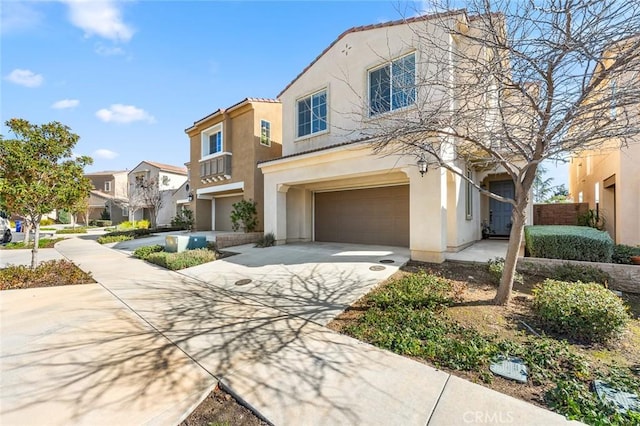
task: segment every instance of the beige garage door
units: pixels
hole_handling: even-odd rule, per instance
[[[232,223],[230,217],[231,213],[233,209],[232,205],[237,202],[241,201],[244,198],[241,196],[235,196],[229,197],[215,198],[215,230],[220,231],[232,231]]]
[[[389,245],[409,247],[409,185],[388,187],[319,193],[315,193],[315,241]]]

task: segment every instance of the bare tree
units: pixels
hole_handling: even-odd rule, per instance
[[[568,152],[603,148],[619,148],[629,143],[640,131],[638,116],[639,83],[640,3],[636,1],[596,0],[490,1],[466,2],[467,9],[455,11],[446,4],[435,1],[429,8],[438,13],[429,19],[408,19],[414,35],[413,43],[424,53],[416,56],[414,92],[403,87],[404,80],[392,80],[400,95],[413,97],[417,108],[405,108],[391,114],[381,114],[372,120],[381,101],[383,111],[395,98],[385,99],[372,89],[359,112],[365,135],[370,137],[377,153],[412,154],[436,167],[442,167],[471,183],[481,194],[512,205],[512,224],[504,271],[494,302],[506,305],[510,299],[518,254],[521,243],[531,191],[540,163],[546,159],[558,159]],[[507,174],[514,184],[515,194],[512,198],[493,193],[466,177],[467,166],[479,171],[498,171]],[[401,76],[405,74],[399,69],[394,72]]]
[[[157,221],[159,212],[165,204],[164,192],[160,190],[160,184],[158,180],[154,178],[149,179],[141,179],[136,181],[132,191],[129,195],[129,199],[126,203],[132,217],[135,217],[135,212],[141,209],[145,208],[149,209],[151,220],[151,227],[153,228],[157,227]],[[125,207],[122,201],[121,206]]]

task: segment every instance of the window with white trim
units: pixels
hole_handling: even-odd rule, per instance
[[[415,103],[416,99],[415,65],[415,53],[411,53],[369,71],[369,103],[370,117],[383,113],[403,108]]]
[[[297,137],[302,137],[327,130],[327,91],[324,89],[297,101]]]
[[[104,191],[106,192],[110,192],[111,190],[111,181],[105,181],[104,184]]]
[[[202,132],[202,158],[219,153],[223,151],[223,129],[222,122]]]
[[[261,120],[260,131],[260,144],[266,146],[270,146],[271,144],[271,124],[270,122],[265,120]]]
[[[473,173],[471,169],[466,169],[466,176],[470,181],[465,181],[466,185],[465,186],[465,205],[466,219],[470,221],[473,217],[473,186],[471,182],[473,179]]]

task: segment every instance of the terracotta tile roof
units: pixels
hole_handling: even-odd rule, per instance
[[[184,130],[186,132],[192,129],[202,122],[217,115],[236,108],[241,106],[247,103],[280,103],[279,99],[261,98],[254,98],[248,97],[226,108],[220,108],[216,110],[212,113],[194,122],[192,126]]]
[[[450,16],[462,13],[466,13],[466,9],[459,9],[448,12],[429,14],[418,16],[406,19],[402,19],[375,24],[353,27],[345,31],[341,34],[328,46],[308,65],[277,95],[277,99],[305,73],[326,53],[335,45],[347,35],[353,33],[371,30],[381,28],[423,21]]]
[[[181,167],[177,166],[154,162],[148,161],[145,160],[144,162],[157,168],[163,171],[175,173],[180,174],[187,175],[187,170],[185,167]]]

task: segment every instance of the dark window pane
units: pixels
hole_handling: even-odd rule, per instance
[[[390,70],[390,66],[386,66],[370,72],[369,77],[370,81],[369,82],[370,114],[375,115],[390,110],[391,90],[390,78],[389,74]]]
[[[392,91],[393,95],[392,104],[392,109],[395,109],[405,107],[415,102],[415,55],[414,54],[398,59],[392,63]]]

